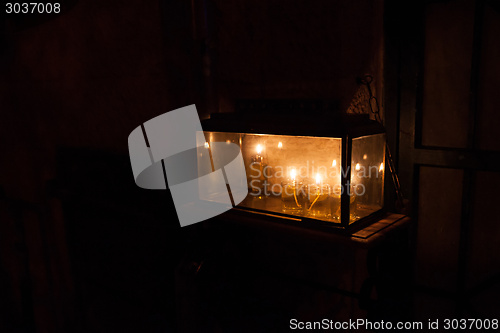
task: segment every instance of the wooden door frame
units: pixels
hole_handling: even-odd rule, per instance
[[[385,38],[384,85],[385,124],[387,129],[387,135],[391,150],[395,152],[394,156],[404,196],[410,200],[412,218],[418,222],[418,189],[420,168],[425,166],[450,168],[463,170],[463,183],[458,260],[457,287],[456,293],[447,296],[457,299],[457,314],[462,313],[467,301],[466,295],[471,294],[466,288],[467,257],[472,220],[476,172],[481,171],[500,172],[500,152],[483,150],[477,147],[477,125],[478,111],[477,106],[481,52],[485,5],[491,5],[489,0],[477,0],[475,3],[472,58],[471,63],[470,100],[468,115],[467,148],[436,147],[424,146],[422,141],[423,60],[425,40],[425,9],[428,4],[435,1],[408,1],[386,0],[384,22]],[[414,254],[416,253],[417,222],[413,233],[412,242]],[[446,295],[444,291],[424,288],[426,292],[433,294]],[[483,288],[477,286],[474,290]]]

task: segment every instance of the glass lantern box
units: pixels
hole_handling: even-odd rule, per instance
[[[213,116],[203,124],[206,142],[199,155],[210,154],[211,142],[224,142],[237,144],[241,148],[246,174],[248,196],[234,208],[257,213],[265,213],[283,221],[292,220],[313,225],[341,228],[345,229],[358,222],[370,220],[383,210],[384,202],[385,150],[385,134],[382,126],[364,116],[345,116],[329,126],[324,124],[280,120],[242,119],[238,116]]]

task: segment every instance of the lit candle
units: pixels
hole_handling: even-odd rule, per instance
[[[258,144],[256,148],[257,154],[258,154],[257,156],[261,154],[262,150],[262,145]]]
[[[256,155],[252,156],[251,160],[250,171],[250,184],[252,192],[256,192],[259,197],[265,189],[266,184],[266,180],[265,171],[266,167],[264,163],[264,159],[261,155],[264,147],[259,143],[256,147]]]
[[[376,180],[372,181],[372,187],[370,195],[371,195],[371,201],[379,205],[381,205],[383,196],[384,178],[384,164],[383,162],[379,164],[378,172],[376,175]]]
[[[296,183],[296,174],[297,174],[295,169],[292,169],[290,173],[292,179],[293,187],[293,193],[296,205],[300,208],[302,207],[299,203],[297,197],[297,195],[296,190],[297,192]]]
[[[316,184],[319,185],[320,185],[321,181],[321,177],[319,173],[317,173],[316,176]]]
[[[274,148],[272,157],[273,163],[271,164],[277,165],[280,170],[280,172],[273,172],[270,183],[274,183],[273,185],[277,183],[282,182],[286,176],[283,172],[282,166],[284,166],[287,164],[285,150],[283,147],[283,143],[284,142],[280,141],[278,143],[273,146],[278,148],[279,149],[275,150]],[[273,170],[276,171],[276,169]]]
[[[322,176],[317,172],[315,179],[316,185],[311,185],[309,192],[309,200],[308,215],[316,217],[331,218],[332,214],[330,204],[330,199],[329,197],[330,189],[328,184],[322,184]],[[312,193],[315,197],[310,197]]]
[[[355,183],[358,181],[357,170],[358,172],[361,168],[361,167],[360,163],[356,163],[354,170],[351,171],[351,184],[354,183]]]
[[[331,167],[334,168],[333,175],[333,185],[336,185],[341,183],[341,175],[338,169],[337,164],[337,160],[335,159],[333,159]]]
[[[204,146],[207,150],[208,149],[209,156],[212,170],[212,172],[215,171],[213,157],[212,158],[212,153],[211,151],[209,142],[206,141],[204,144]]]
[[[290,172],[290,176],[292,180],[293,184],[294,185],[295,185],[296,179],[296,170],[294,169],[293,168]]]
[[[282,208],[284,213],[300,214],[303,209],[304,194],[296,192],[300,191],[301,184],[297,180],[297,172],[295,168],[292,168],[289,173],[289,180],[290,182],[282,184]]]

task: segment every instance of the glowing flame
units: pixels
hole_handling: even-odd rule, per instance
[[[231,141],[230,140],[226,140],[226,143],[229,144],[230,144]]]
[[[282,148],[283,146],[282,142],[279,142],[278,144],[278,148]]]
[[[261,153],[263,149],[261,145],[259,143],[256,148],[257,154],[260,154]]]
[[[337,163],[336,159],[334,159],[332,163],[332,167],[336,167]]]
[[[293,168],[290,172],[290,177],[293,179],[291,180],[295,180],[296,176],[296,170],[294,169]]]
[[[207,142],[205,142],[204,146],[205,148],[209,148],[209,143]]]
[[[359,163],[357,163],[355,167],[355,170],[358,171],[362,168],[361,167]]]
[[[321,182],[321,177],[319,173],[317,173],[316,176],[316,184],[320,184]]]
[[[381,163],[379,168],[379,172],[383,172],[384,170],[384,163]]]
[[[363,160],[366,160],[367,158],[367,154],[364,154],[363,156]]]

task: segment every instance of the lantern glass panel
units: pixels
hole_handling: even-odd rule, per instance
[[[383,207],[383,198],[385,167],[385,134],[377,134],[352,139],[351,183],[353,190],[351,194],[356,202],[356,212],[350,212],[351,217],[350,223],[367,216],[379,210]]]

